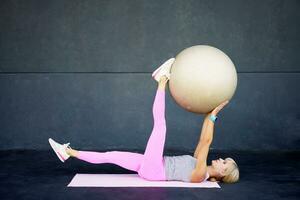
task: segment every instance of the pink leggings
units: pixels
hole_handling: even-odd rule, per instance
[[[153,111],[154,124],[151,135],[148,140],[146,148],[144,154],[120,151],[110,151],[101,153],[99,152],[83,151],[79,151],[77,158],[83,160],[87,162],[96,164],[107,163],[112,163],[127,169],[138,172],[139,176],[148,180],[166,180],[164,165],[163,160],[163,155],[166,133],[165,106],[165,91],[157,89],[152,111]]]

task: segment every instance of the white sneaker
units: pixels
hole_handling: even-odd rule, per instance
[[[67,154],[66,149],[69,145],[71,143],[64,144],[60,144],[54,141],[53,139],[49,138],[48,140],[52,148],[58,157],[62,162],[64,162],[71,156]]]
[[[162,76],[166,76],[169,80],[170,78],[170,71],[171,67],[175,60],[175,58],[171,58],[164,63],[152,73],[152,76],[158,83],[159,81]]]

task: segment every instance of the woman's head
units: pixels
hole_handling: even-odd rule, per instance
[[[212,161],[212,166],[214,169],[218,174],[218,176],[214,178],[216,178],[216,179],[226,183],[233,183],[238,181],[239,179],[239,169],[235,161],[231,158],[227,158],[224,160],[220,158],[221,159],[213,160]]]

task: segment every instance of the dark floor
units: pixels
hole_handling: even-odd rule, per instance
[[[189,188],[86,188],[68,188],[67,185],[76,173],[133,173],[114,165],[108,164],[96,165],[85,163],[75,159],[69,160],[65,163],[61,163],[56,157],[53,152],[47,151],[0,151],[0,199],[53,199],[57,200],[62,199],[141,199],[145,200],[148,199],[158,200],[163,199],[218,199],[229,199],[231,200],[252,199],[256,200],[261,199],[300,199],[300,152],[216,152],[210,153],[209,160],[220,157],[225,157],[230,156],[236,160],[240,168],[240,181],[235,184],[221,184],[221,189]],[[172,153],[170,151],[165,155],[174,155],[193,154],[190,152],[180,152]]]

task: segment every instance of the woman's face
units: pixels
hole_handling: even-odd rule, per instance
[[[232,165],[234,161],[230,158],[226,158],[224,161],[222,158],[218,158],[220,159],[212,160],[211,164],[215,170],[219,172],[221,176],[225,176],[226,175],[226,171],[230,165]]]

